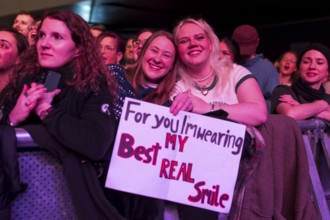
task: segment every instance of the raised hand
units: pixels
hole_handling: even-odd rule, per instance
[[[21,93],[18,99],[16,104],[10,113],[8,118],[11,124],[17,125],[26,119],[30,114],[37,104],[40,97],[46,92],[46,87],[45,89],[43,85],[35,83],[31,83],[31,87],[30,88],[26,85],[24,85]]]
[[[36,106],[34,110],[36,114],[40,117],[41,113],[42,112],[50,108],[51,106],[52,101],[55,96],[59,94],[61,90],[59,89],[55,89],[54,91],[50,92],[46,92],[40,97]]]

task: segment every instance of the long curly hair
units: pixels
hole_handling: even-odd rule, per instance
[[[38,34],[45,18],[52,18],[63,22],[67,26],[71,33],[71,36],[76,46],[80,50],[79,55],[70,62],[73,69],[72,81],[66,83],[71,86],[74,86],[77,91],[82,92],[91,89],[94,93],[98,93],[100,90],[100,77],[105,79],[109,90],[112,95],[114,95],[116,90],[116,81],[111,75],[103,62],[97,43],[92,35],[88,24],[83,18],[69,10],[59,10],[49,11],[45,13],[38,28]],[[40,73],[42,69],[38,61],[37,48],[37,43],[29,48],[22,56],[21,62],[18,63],[15,73],[13,76],[18,86],[21,84],[23,79],[28,75]],[[38,43],[38,36],[36,41]]]
[[[161,105],[168,101],[171,92],[175,85],[177,78],[176,64],[177,60],[178,54],[173,35],[169,32],[164,30],[159,30],[154,33],[148,38],[143,47],[141,51],[140,55],[138,59],[135,63],[128,66],[126,70],[126,75],[133,87],[137,93],[139,86],[144,86],[147,82],[142,66],[142,61],[147,49],[154,39],[160,36],[164,36],[172,42],[175,48],[175,56],[174,60],[173,67],[161,80],[156,90],[148,94],[144,99],[146,101]]]

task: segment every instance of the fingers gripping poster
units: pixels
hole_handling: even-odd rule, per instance
[[[169,112],[169,108],[126,97],[121,117],[107,176],[106,187],[132,193],[171,201],[188,205],[224,213],[228,213],[230,209],[241,156],[243,148],[246,126],[232,122],[183,111],[175,116]]]

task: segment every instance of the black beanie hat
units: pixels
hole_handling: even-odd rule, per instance
[[[308,51],[312,50],[316,50],[322,53],[325,57],[327,61],[329,66],[330,66],[330,49],[326,46],[322,44],[318,43],[312,43],[308,45],[303,49],[303,50],[301,54],[300,53],[299,62],[298,61],[299,65],[304,54]]]

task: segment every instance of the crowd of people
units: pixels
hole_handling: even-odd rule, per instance
[[[299,54],[291,50],[285,51],[275,64],[256,53],[260,38],[256,28],[247,24],[236,27],[231,36],[219,38],[211,26],[202,18],[196,19],[188,17],[178,21],[172,32],[167,30],[144,29],[125,41],[120,35],[107,29],[104,25],[98,24],[90,25],[78,15],[68,10],[48,11],[41,19],[35,19],[27,12],[18,13],[12,27],[0,28],[0,122],[2,126],[21,127],[28,132],[40,148],[47,150],[61,160],[77,212],[78,219],[97,219],[166,220],[165,211],[173,213],[172,219],[188,220],[210,219],[242,219],[248,215],[255,217],[259,215],[270,219],[277,215],[285,219],[294,216],[301,216],[302,212],[313,219],[317,219],[317,214],[308,196],[300,196],[300,210],[294,210],[296,203],[291,203],[292,210],[286,208],[284,212],[264,209],[262,202],[257,202],[261,210],[250,210],[250,214],[246,214],[248,200],[241,195],[264,195],[263,187],[251,189],[251,182],[260,183],[264,176],[259,173],[258,163],[261,167],[265,160],[258,152],[268,148],[272,138],[267,132],[270,123],[274,123],[273,114],[285,115],[279,119],[288,122],[287,129],[297,129],[290,119],[301,120],[317,117],[326,120],[330,120],[330,97],[323,85],[329,80],[330,48],[317,42],[310,44]],[[221,112],[216,117],[246,125],[249,138],[253,141],[247,142],[240,167],[232,210],[225,214],[157,199],[108,189],[104,185],[125,97],[133,98],[168,107],[170,114],[177,115],[180,111],[184,111],[205,115],[216,112]],[[57,78],[51,89],[46,82],[54,71]],[[305,179],[300,176],[301,185],[308,185],[308,175]],[[0,219],[10,219],[8,212]],[[97,167],[102,166],[103,173],[99,174]],[[302,187],[303,195],[307,194],[307,188]],[[278,142],[278,148],[287,147]],[[302,156],[302,161],[307,163],[306,156]],[[276,189],[269,189],[271,193],[277,193]],[[291,132],[282,131],[285,136]],[[300,192],[289,192],[295,194]]]

